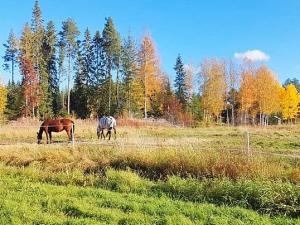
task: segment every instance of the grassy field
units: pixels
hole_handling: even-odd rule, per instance
[[[286,126],[262,128],[238,127],[234,128],[222,127],[182,128],[158,124],[120,124],[117,139],[109,142],[96,140],[96,123],[92,121],[76,121],[76,143],[74,148],[66,142],[66,134],[54,134],[55,145],[35,145],[39,122],[19,123],[1,125],[0,133],[0,224],[300,224],[300,158],[300,126]],[[251,154],[246,154],[246,132],[250,132]]]

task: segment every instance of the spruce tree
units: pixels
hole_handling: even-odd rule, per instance
[[[177,98],[182,105],[182,109],[185,110],[186,110],[187,106],[187,97],[188,99],[187,93],[187,89],[185,85],[185,80],[186,74],[184,70],[184,65],[181,58],[180,54],[179,54],[176,60],[176,65],[175,63],[174,70],[176,71],[175,84],[174,83],[175,89],[175,94]]]
[[[107,70],[107,63],[103,44],[103,40],[99,31],[97,31],[94,36],[92,43],[92,68],[93,72],[90,74],[89,81],[89,104],[91,107],[91,112],[95,115],[101,116],[104,115],[109,115],[108,99],[107,91],[108,93],[108,87]]]
[[[23,92],[23,88],[21,84],[19,83],[15,83],[9,82],[7,88],[8,93],[7,94],[7,103],[5,111],[5,115],[7,119],[12,120],[14,120],[18,118],[22,115],[22,109],[24,109],[25,101],[24,102]]]
[[[80,118],[86,118],[90,113],[90,103],[89,99],[92,99],[92,93],[90,83],[93,72],[94,74],[93,60],[93,56],[92,42],[90,33],[87,28],[85,32],[85,37],[82,43],[78,43],[79,47],[77,55],[76,64],[75,62],[76,72],[74,89],[73,93],[75,101],[73,101],[74,109],[77,114]]]
[[[103,45],[103,41],[101,37],[101,35],[99,31],[96,31],[96,32],[92,41],[92,52],[93,50],[92,64],[93,72],[89,78],[89,83],[93,86],[98,86],[103,84],[104,83],[107,72],[106,71],[106,65],[104,49]]]
[[[127,39],[123,40],[121,61],[122,63],[121,68],[122,76],[123,74],[124,92],[125,92],[123,100],[125,109],[128,111],[128,115],[131,117],[132,115],[132,111],[134,107],[135,103],[134,102],[132,90],[132,84],[134,80],[136,77],[138,71],[137,70],[137,50],[136,45],[131,35],[128,35]]]
[[[4,65],[3,63],[4,69],[5,70],[10,70],[11,72],[11,81],[13,85],[14,83],[14,71],[17,63],[18,55],[18,40],[13,31],[10,31],[10,33],[6,44],[2,44],[5,48],[5,54],[3,58],[4,60]]]
[[[72,97],[71,106],[79,118],[85,118],[88,116],[87,99],[87,77],[88,73],[86,69],[86,65],[84,57],[83,52],[84,45],[82,43],[78,43],[79,47],[77,51],[77,55],[75,63],[75,67],[76,71],[75,74],[74,87],[72,91]]]
[[[60,111],[62,107],[62,103],[60,97],[59,84],[59,80],[57,68],[57,54],[56,56],[57,49],[56,44],[57,46],[57,38],[56,33],[55,26],[53,21],[49,21],[47,24],[46,30],[43,43],[43,53],[46,73],[48,74],[48,83],[49,103],[51,103],[52,109],[53,112],[55,116],[58,116],[59,112]]]

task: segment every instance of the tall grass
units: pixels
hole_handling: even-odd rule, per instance
[[[295,183],[300,183],[300,166],[298,160],[291,160],[274,157],[252,156],[228,152],[212,151],[200,151],[192,150],[167,148],[135,150],[117,150],[113,147],[78,146],[74,150],[70,147],[63,149],[59,146],[48,146],[41,149],[30,145],[15,150],[10,148],[0,150],[0,162],[10,166],[24,167],[32,165],[54,171],[70,171],[74,169],[79,169],[86,173],[96,173],[108,167],[123,169],[129,168],[137,172],[142,176],[152,179],[163,179],[168,176],[173,175],[177,175],[181,177],[191,177],[199,179],[208,178],[221,178],[226,177],[234,180],[241,178],[260,178],[274,180],[289,181]]]

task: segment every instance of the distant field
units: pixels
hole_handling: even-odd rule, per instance
[[[99,141],[96,136],[96,122],[78,120],[75,129],[75,147],[66,142],[66,134],[54,134],[55,144],[35,144],[39,122],[8,124],[0,127],[0,197],[0,224],[300,224],[300,126],[286,126],[261,128],[245,127],[219,127],[183,128],[153,123],[143,125],[136,123],[119,125],[117,140]],[[250,132],[250,154],[246,154],[246,132]]]
[[[99,144],[110,145],[120,148],[147,148],[152,147],[156,148],[163,147],[186,148],[198,150],[221,150],[244,151],[247,147],[247,141],[246,132],[250,133],[250,147],[253,152],[257,151],[290,154],[300,156],[300,126],[271,126],[264,128],[254,127],[212,127],[190,128],[182,128],[171,126],[158,126],[160,124],[150,123],[146,126],[118,126],[118,139],[108,142],[98,141],[96,134],[97,121],[84,121],[78,120],[75,124],[75,139],[77,144]],[[40,123],[38,122],[32,122],[30,123],[18,123],[8,124],[0,127],[0,145],[29,144],[36,144],[36,136]],[[65,132],[61,133],[54,133],[53,140],[57,142],[68,141]],[[45,144],[45,134],[43,140]]]

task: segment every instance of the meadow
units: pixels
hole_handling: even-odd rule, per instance
[[[220,126],[189,128],[177,127],[162,123],[134,121],[119,121],[117,140],[98,140],[96,134],[97,123],[91,120],[85,121],[77,120],[75,128],[75,146],[67,142],[66,133],[54,134],[55,143],[46,145],[44,136],[42,145],[36,145],[36,133],[40,123],[36,121],[27,121],[5,124],[0,127],[0,224],[300,224],[300,126],[272,126],[264,128],[254,127],[234,127]],[[250,135],[250,152],[247,152],[247,131]]]

